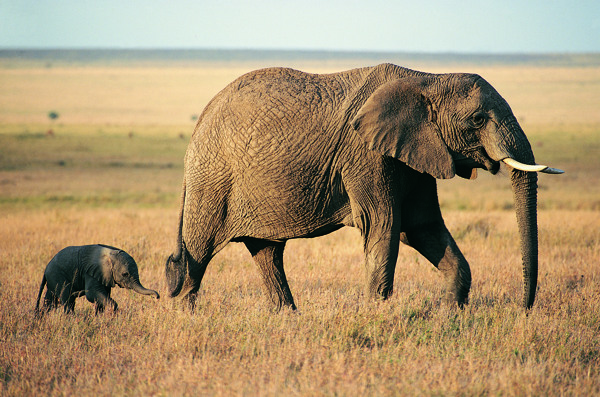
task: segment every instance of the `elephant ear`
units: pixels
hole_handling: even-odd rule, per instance
[[[112,273],[112,269],[113,265],[111,255],[112,248],[101,245],[88,245],[80,247],[79,260],[82,272],[87,275],[92,277],[105,286],[114,287],[115,283]]]
[[[98,272],[97,279],[102,282],[102,284],[111,288],[115,286],[115,282],[113,274],[113,270],[115,265],[117,251],[108,247],[100,246],[99,251]]]
[[[352,122],[352,126],[363,139],[367,142],[369,149],[374,150],[384,155],[399,159],[410,167],[420,172],[429,174],[439,179],[446,179],[451,178],[455,175],[454,164],[448,149],[438,133],[435,123],[436,112],[432,107],[431,103],[422,93],[422,86],[423,78],[409,77],[386,83],[374,91],[359,110]]]

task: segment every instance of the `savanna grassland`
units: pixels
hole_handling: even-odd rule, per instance
[[[185,149],[198,114],[214,94],[241,73],[265,65],[260,62],[70,62],[0,58],[0,395],[36,395],[599,395],[600,383],[600,58],[592,56],[583,63],[548,65],[541,60],[516,64],[417,62],[402,65],[431,72],[469,71],[481,74],[507,99],[530,139],[538,162],[567,170],[563,176],[540,175],[539,206],[539,290],[534,308],[528,314],[520,307],[522,285],[518,236],[506,170],[494,177],[482,171],[477,181],[451,180],[438,183],[445,221],[472,267],[473,283],[468,307],[461,311],[445,300],[443,279],[438,271],[412,249],[401,247],[396,271],[394,296],[381,304],[366,297],[359,231],[347,228],[321,238],[289,241],[285,254],[286,270],[299,311],[274,313],[265,299],[257,270],[243,244],[229,244],[209,265],[195,313],[184,308],[179,299],[168,299],[164,277],[164,261],[173,248]],[[120,312],[95,317],[92,305],[80,297],[72,316],[56,311],[38,320],[33,311],[45,264],[64,246],[93,243],[112,244],[129,252],[139,264],[142,284],[162,293],[159,301],[117,288],[112,290]],[[315,72],[327,72],[370,63],[348,60],[304,63],[296,58],[292,66]],[[53,110],[60,116],[52,121],[47,115]]]

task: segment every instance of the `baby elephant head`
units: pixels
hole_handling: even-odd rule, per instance
[[[139,294],[153,296],[159,300],[159,295],[156,291],[143,287],[140,283],[137,264],[134,259],[127,253],[121,250],[111,250],[109,254],[105,257],[106,259],[107,268],[110,268],[110,277],[113,281],[113,285],[115,284],[122,288],[132,289]]]

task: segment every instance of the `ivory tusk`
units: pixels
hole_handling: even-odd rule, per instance
[[[549,167],[547,167],[547,168],[541,171],[541,172],[549,174],[562,174],[566,171],[560,169]]]
[[[501,160],[513,168],[523,171],[530,172],[542,172],[550,174],[561,174],[565,172],[559,169],[553,168],[543,165],[527,165],[519,162],[511,158],[506,158]]]

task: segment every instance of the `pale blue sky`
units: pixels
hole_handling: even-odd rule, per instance
[[[0,0],[0,48],[224,48],[257,49],[305,49],[436,52],[538,53],[559,52],[600,52],[600,0],[520,0],[488,1],[484,0],[410,1],[376,0],[273,0],[259,1],[225,0],[221,1],[149,0]]]

